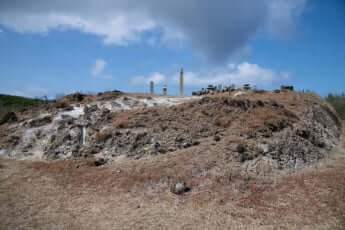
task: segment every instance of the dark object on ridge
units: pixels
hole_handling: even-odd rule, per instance
[[[281,85],[280,87],[280,91],[283,92],[294,91],[294,87],[293,86],[289,86]]]

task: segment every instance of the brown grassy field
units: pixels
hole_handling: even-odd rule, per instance
[[[48,162],[28,162],[1,159],[0,166],[0,229],[345,229],[345,160],[344,149],[339,148],[332,152],[328,158],[311,167],[295,172],[283,172],[277,175],[251,176],[244,174],[234,168],[224,169],[227,165],[222,156],[205,151],[196,158],[196,150],[180,151],[164,156],[135,161],[122,158],[105,166],[95,167],[94,160],[81,160]],[[169,192],[169,186],[173,181],[185,180],[192,190],[180,197]]]

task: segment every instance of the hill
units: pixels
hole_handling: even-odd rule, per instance
[[[345,159],[343,121],[328,102],[314,93],[255,91],[236,91],[201,97],[167,97],[110,92],[96,96],[86,95],[71,95],[37,110],[29,110],[17,114],[19,121],[1,125],[0,154],[7,158],[0,161],[1,179],[5,182],[0,185],[0,221],[11,230],[19,225],[25,228],[50,228],[54,227],[77,229],[81,228],[94,229],[197,229],[201,227],[209,229],[270,229],[274,228],[291,229],[343,229],[345,213],[344,193],[345,189]]]
[[[24,97],[14,96],[10,95],[0,94],[0,121],[4,117],[6,113],[11,112],[18,112],[31,108],[36,107],[43,104],[45,101],[38,99],[33,99]]]

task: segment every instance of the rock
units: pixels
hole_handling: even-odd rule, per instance
[[[186,183],[184,182],[179,182],[177,183],[172,185],[170,189],[171,192],[177,195],[180,195],[186,192],[190,191],[190,188],[186,186]]]
[[[7,113],[6,113],[0,121],[0,125],[11,122],[16,122],[18,119],[15,113],[13,112],[9,112]]]
[[[251,154],[246,152],[247,153],[237,153],[237,155],[235,157],[236,161],[242,163],[249,160],[253,160],[255,156]]]
[[[71,129],[69,134],[70,134],[71,139],[75,142],[79,142],[80,139],[82,135],[82,128],[78,126],[74,127]]]
[[[193,140],[192,143],[193,146],[196,146],[200,144],[200,142],[196,140]]]
[[[191,143],[187,142],[185,142],[182,144],[183,148],[187,148],[191,147]]]
[[[269,152],[270,151],[269,146],[268,144],[264,144],[260,143],[259,142],[258,147],[262,152],[263,153],[265,154]]]
[[[79,102],[83,100],[84,99],[84,95],[79,93],[75,93],[74,95],[73,93],[73,99]]]
[[[161,143],[157,142],[154,144],[155,149],[159,149],[161,145],[159,144]]]
[[[65,123],[72,124],[74,119],[72,116],[63,114],[61,116],[62,120],[58,123]]]
[[[235,147],[235,151],[239,153],[241,153],[245,152],[245,148],[243,144],[236,144]]]
[[[105,158],[101,158],[96,160],[93,162],[93,164],[96,168],[97,167],[101,166],[107,163],[107,160],[103,159]]]
[[[273,171],[272,167],[268,161],[264,160],[260,160],[256,165],[255,170],[256,174],[259,175],[266,175],[272,172]]]
[[[39,129],[34,132],[34,133],[37,139],[38,138],[39,139],[41,137],[42,131]]]
[[[9,136],[7,142],[8,140],[8,143],[12,144],[14,146],[18,145],[20,140],[20,137],[15,135],[11,135]]]
[[[57,102],[55,106],[57,109],[63,109],[69,106],[68,105],[66,102]]]
[[[29,126],[32,128],[34,127],[38,127],[46,125],[51,123],[52,121],[52,117],[53,116],[50,115],[46,116],[42,118],[34,119],[29,122]]]
[[[168,146],[168,152],[173,152],[177,150],[174,146],[170,146],[169,148]]]
[[[280,105],[274,100],[270,100],[270,104],[274,107],[280,107]]]
[[[214,141],[218,142],[219,141],[222,139],[218,136],[214,136]]]
[[[182,143],[185,139],[182,137],[176,137],[175,140],[175,142],[180,143]]]
[[[97,111],[99,109],[97,105],[93,105],[91,106],[85,106],[84,109],[84,113],[87,113],[85,114],[90,113]]]
[[[74,107],[72,106],[67,106],[68,107],[64,108],[64,111],[73,111],[74,109]]]
[[[247,93],[242,91],[236,93],[231,97],[234,98],[244,95],[247,95]]]

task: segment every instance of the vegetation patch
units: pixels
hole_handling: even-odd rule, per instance
[[[334,94],[330,93],[326,98],[326,99],[334,108],[340,116],[344,119],[345,119],[345,93],[339,94]]]
[[[20,112],[27,109],[37,107],[45,103],[45,101],[40,99],[35,99],[17,96],[15,96],[0,94],[0,120],[7,114],[11,112]]]

